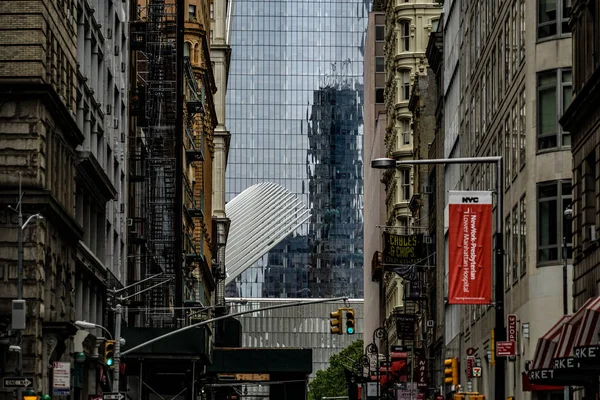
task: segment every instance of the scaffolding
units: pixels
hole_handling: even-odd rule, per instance
[[[205,145],[203,128],[194,130],[193,121],[203,120],[205,98],[196,81],[188,58],[183,58],[182,94],[178,93],[176,20],[178,11],[174,0],[147,0],[143,6],[138,6],[137,19],[130,24],[132,58],[135,62],[136,78],[132,93],[131,112],[136,118],[136,127],[129,135],[129,172],[130,206],[128,224],[130,281],[135,282],[160,274],[156,278],[145,281],[142,288],[149,289],[133,301],[146,309],[140,316],[139,326],[154,327],[176,327],[178,304],[176,296],[180,296],[180,302],[201,304],[204,296],[201,271],[204,262],[203,239],[192,233],[204,217],[203,182],[197,186],[188,179],[186,172],[192,163],[203,162]],[[178,128],[178,111],[183,115],[183,126]],[[185,96],[185,102],[178,101],[178,96]]]

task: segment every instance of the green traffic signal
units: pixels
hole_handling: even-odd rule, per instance
[[[114,354],[115,340],[106,340],[105,345],[104,357],[105,365],[109,367],[112,367],[114,363]]]
[[[347,309],[346,312],[346,333],[349,334],[354,334],[355,332],[355,322],[354,318],[355,318],[353,309]]]

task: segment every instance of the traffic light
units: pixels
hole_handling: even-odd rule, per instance
[[[456,358],[444,359],[444,367],[445,383],[452,385],[458,385],[459,381],[458,359]]]
[[[34,390],[30,389],[26,389],[25,391],[24,389],[22,396],[23,400],[36,400],[38,399],[38,395],[37,394]]]
[[[112,368],[114,364],[114,354],[115,340],[106,340],[105,342],[104,361],[106,366],[110,368]]]
[[[346,333],[349,334],[353,334],[355,333],[355,329],[354,310],[352,309],[347,309],[346,312]]]
[[[330,325],[331,325],[330,330],[331,333],[340,335],[343,334],[342,329],[343,317],[341,308],[336,311],[330,313],[330,320],[331,318]]]

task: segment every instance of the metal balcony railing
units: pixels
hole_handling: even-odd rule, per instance
[[[186,124],[185,129],[185,145],[184,143],[187,158],[189,162],[200,161],[204,161],[204,134],[196,135],[193,133],[189,124]]]

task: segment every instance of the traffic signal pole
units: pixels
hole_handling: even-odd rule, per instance
[[[274,309],[294,307],[315,304],[330,302],[341,301],[339,300],[347,301],[349,297],[339,297],[335,298],[312,300],[307,300],[281,304],[260,308],[238,312],[217,317],[196,323],[180,328],[157,337],[126,350],[127,351],[119,352],[119,358],[148,345],[180,333],[187,330],[210,324],[214,322],[243,315],[256,313]]]
[[[120,370],[120,360],[121,330],[122,308],[121,304],[117,304],[115,311],[115,319],[116,317],[115,326],[115,337],[116,339],[114,347],[114,353],[113,376],[113,392],[119,392]]]

